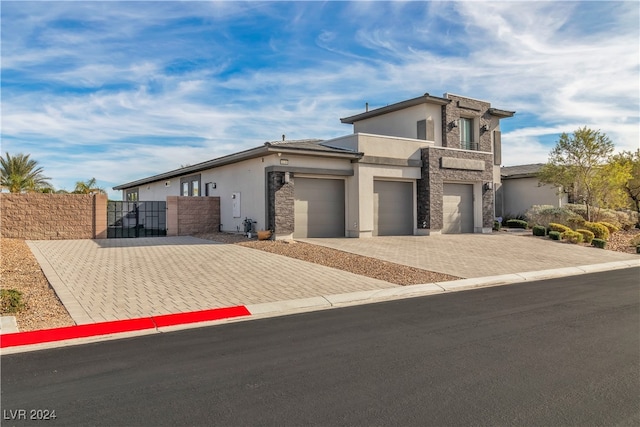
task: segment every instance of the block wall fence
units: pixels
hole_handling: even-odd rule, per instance
[[[7,238],[42,240],[85,239],[106,238],[107,224],[107,195],[59,194],[30,193],[18,194],[0,193],[0,236]]]
[[[0,193],[0,237],[30,240],[101,239],[107,238],[107,206],[108,200],[106,195],[25,193],[20,194]],[[178,236],[218,231],[220,222],[220,199],[216,197],[194,197],[168,196],[167,201],[167,236]]]

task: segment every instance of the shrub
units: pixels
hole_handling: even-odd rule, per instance
[[[560,232],[556,231],[549,231],[548,236],[553,240],[561,240],[562,235]]]
[[[562,234],[563,241],[564,240],[568,241],[567,242],[575,244],[582,243],[583,239],[583,236],[580,232],[570,230]]]
[[[585,243],[590,244],[594,238],[594,233],[588,230],[583,229],[582,229],[575,230],[579,233],[582,234],[583,238],[583,240]]]
[[[630,246],[636,246],[640,245],[640,234],[636,234],[630,241]]]
[[[610,233],[614,233],[619,231],[621,229],[615,225],[608,222],[605,222],[601,221],[597,223],[600,224],[606,227]]]
[[[550,205],[534,205],[527,211],[525,215],[529,223],[535,225],[540,225],[548,227],[550,223],[576,224],[584,220],[583,218],[570,210],[565,208],[557,208]]]
[[[493,223],[493,230],[495,231],[499,231],[501,227],[501,225],[499,221],[495,220]]]
[[[514,228],[519,228],[526,229],[528,225],[526,221],[517,219],[511,219],[506,222],[507,227]]]
[[[584,226],[583,224],[584,229],[588,230],[594,233],[595,238],[607,241],[606,240],[609,238],[609,230],[603,225],[597,223],[589,222],[585,222]]]
[[[532,230],[533,230],[533,235],[536,236],[545,236],[546,234],[546,228],[543,226],[539,225],[535,225]]]
[[[0,291],[1,313],[15,313],[19,311],[24,307],[24,303],[22,300],[22,295],[19,291],[11,289],[1,289]]]
[[[606,243],[607,243],[605,240],[597,238],[594,238],[591,243],[592,245],[592,246],[603,249],[606,247]]]
[[[549,229],[553,231],[557,231],[561,233],[568,232],[566,231],[571,231],[571,228],[561,224],[555,223],[550,223],[549,225]]]

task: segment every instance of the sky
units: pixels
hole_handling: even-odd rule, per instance
[[[56,189],[73,190],[76,182],[95,178],[114,200],[121,198],[113,186],[261,145],[266,141],[314,138],[329,139],[352,133],[352,128],[338,119],[363,112],[367,102],[372,109],[429,93],[436,96],[451,93],[488,101],[496,108],[516,111],[515,117],[501,120],[503,166],[544,162],[561,134],[586,126],[604,133],[614,142],[617,151],[637,149],[640,139],[640,2],[526,1],[456,2],[220,2],[194,1],[129,2],[95,1],[35,2],[1,1],[1,155],[24,153],[38,161]]]

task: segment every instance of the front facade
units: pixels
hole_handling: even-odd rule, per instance
[[[500,119],[513,116],[514,112],[492,108],[488,102],[448,94],[438,97],[426,95],[341,119],[345,123],[353,125],[353,133],[337,139],[269,142],[260,147],[118,186],[125,200],[161,200],[170,195],[202,197],[213,196],[220,197],[221,231],[242,232],[247,221],[255,222],[255,229],[273,230],[277,239],[313,237],[367,237],[383,235],[425,235],[443,233],[490,232],[495,215],[495,192],[500,188]]]

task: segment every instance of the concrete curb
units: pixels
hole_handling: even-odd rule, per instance
[[[118,321],[18,333],[0,334],[1,355],[7,354],[101,341],[202,327],[231,322],[251,320],[326,309],[452,292],[533,281],[629,268],[640,267],[640,259],[634,260],[520,273],[405,286],[378,290],[356,292],[274,302],[205,310],[199,312],[181,313]],[[7,339],[14,342],[6,344]]]

